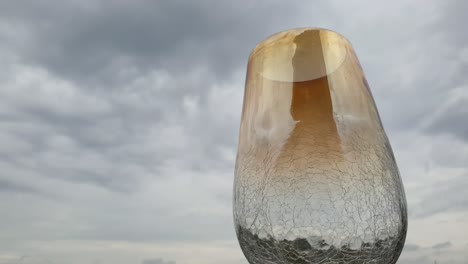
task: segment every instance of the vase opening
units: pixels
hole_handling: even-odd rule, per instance
[[[329,75],[338,69],[343,63],[347,55],[347,50],[350,45],[346,39],[337,33],[332,31],[321,29],[299,29],[291,31],[281,32],[269,38],[262,43],[252,52],[251,57],[256,57],[255,65],[251,65],[259,70],[255,71],[266,79],[275,81],[294,82],[299,82],[313,80]]]

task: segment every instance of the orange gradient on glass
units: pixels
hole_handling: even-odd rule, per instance
[[[403,187],[390,145],[384,130],[362,69],[348,40],[334,32],[322,29],[295,29],[274,34],[256,46],[249,57],[235,175],[234,194],[234,217],[240,245],[250,263],[333,263],[338,260],[349,262],[358,257],[364,261],[384,261],[381,263],[395,263],[403,247],[407,225],[406,202]],[[293,259],[302,259],[307,262],[294,262]],[[343,250],[349,253],[348,257],[342,255]]]

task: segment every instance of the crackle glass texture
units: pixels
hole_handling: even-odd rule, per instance
[[[294,29],[273,35],[257,45],[249,57],[234,182],[234,218],[236,231],[243,253],[251,264],[330,263],[374,263],[391,264],[396,263],[404,244],[407,228],[407,213],[404,189],[392,151],[362,69],[350,44],[344,37],[332,31],[321,29]]]

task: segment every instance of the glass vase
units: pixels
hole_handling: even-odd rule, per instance
[[[271,36],[256,46],[249,57],[234,181],[234,219],[237,236],[243,253],[251,264],[328,263],[374,263],[391,264],[396,263],[404,244],[407,228],[407,213],[404,189],[392,151],[362,69],[349,41],[335,32],[322,29],[305,28],[285,31]]]

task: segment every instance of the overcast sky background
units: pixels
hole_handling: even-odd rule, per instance
[[[257,43],[276,32],[291,28],[312,26],[332,29],[346,36],[352,43],[364,69],[397,160],[405,186],[409,208],[409,230],[405,249],[398,263],[419,264],[468,264],[468,23],[468,1],[413,0],[409,1],[176,1],[51,1],[0,1],[0,264],[221,264],[246,264],[235,237],[232,221],[231,198],[234,166],[247,59],[250,52]]]

